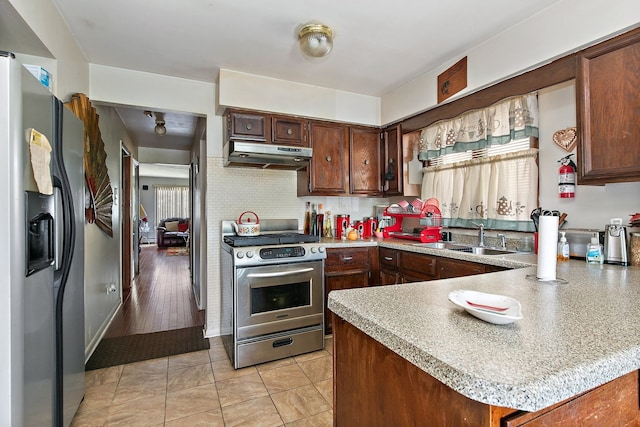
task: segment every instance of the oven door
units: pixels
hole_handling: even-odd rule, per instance
[[[311,262],[287,263],[267,266],[236,268],[236,305],[235,320],[237,339],[247,338],[316,325],[324,325],[324,288],[323,284],[324,268],[323,260]]]

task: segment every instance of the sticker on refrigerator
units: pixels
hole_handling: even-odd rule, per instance
[[[46,136],[33,128],[27,129],[27,138],[29,146],[31,165],[34,177],[39,193],[49,195],[53,194],[53,190],[50,163],[51,163],[51,155],[52,147]]]

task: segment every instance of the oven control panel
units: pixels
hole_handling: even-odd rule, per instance
[[[286,247],[276,247],[264,248],[259,251],[260,258],[265,259],[290,258],[297,257],[304,257],[306,252],[305,248],[301,246],[290,246]]]
[[[257,247],[257,246],[237,248],[233,248],[232,252],[235,259],[235,266],[243,266],[297,262],[302,262],[326,259],[326,251],[323,246],[316,244],[303,244],[299,245],[286,245]]]

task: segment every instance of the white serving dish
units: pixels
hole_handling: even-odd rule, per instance
[[[451,302],[461,307],[474,316],[489,323],[498,324],[508,324],[523,318],[521,311],[521,304],[515,299],[507,296],[468,290],[458,290],[449,293],[448,297]]]

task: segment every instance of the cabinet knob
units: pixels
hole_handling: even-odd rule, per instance
[[[331,162],[332,158],[331,160],[331,156],[327,156],[326,159],[326,161]]]
[[[247,123],[246,125],[246,129],[249,130],[253,129],[252,128],[252,127],[251,123]]]
[[[288,128],[287,130],[287,134],[290,135],[292,135],[293,131],[291,128]]]
[[[370,161],[368,159],[364,161],[365,166],[366,165],[369,165]]]

